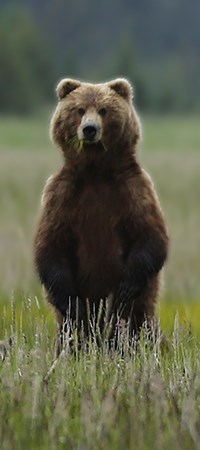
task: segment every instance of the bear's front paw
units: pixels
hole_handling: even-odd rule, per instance
[[[78,293],[77,295],[73,293],[70,290],[69,294],[68,292],[65,292],[65,294],[53,296],[53,303],[56,307],[62,314],[64,317],[68,312],[72,316],[77,307],[78,297]]]
[[[144,287],[144,286],[141,287],[140,285],[135,283],[134,285],[133,285],[126,281],[128,280],[125,280],[121,281],[117,295],[117,304],[120,309],[124,306],[125,306],[127,302],[132,301],[136,298],[140,296],[143,291]]]

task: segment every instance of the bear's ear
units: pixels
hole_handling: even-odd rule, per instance
[[[61,100],[67,95],[71,92],[79,87],[80,87],[81,83],[80,81],[71,79],[62,79],[58,84],[56,90],[59,100]]]
[[[133,97],[133,89],[131,85],[126,79],[122,78],[118,78],[108,83],[108,86],[113,90],[127,101],[130,101]]]

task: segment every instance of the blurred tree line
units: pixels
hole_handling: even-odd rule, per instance
[[[59,79],[66,75],[94,81],[99,81],[118,76],[128,77],[134,83],[136,94],[136,102],[142,110],[160,112],[192,111],[200,109],[200,79],[199,75],[200,65],[199,51],[200,47],[200,0],[151,0],[103,0],[96,2],[89,0],[42,0],[0,0],[0,112],[30,114],[41,106],[54,100],[54,87]]]

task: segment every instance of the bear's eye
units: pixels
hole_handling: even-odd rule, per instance
[[[103,116],[102,117],[106,115],[107,111],[107,109],[106,108],[102,108],[100,109],[99,110],[99,115]]]
[[[83,116],[85,113],[85,109],[81,107],[79,109],[78,107],[78,112],[80,116]]]

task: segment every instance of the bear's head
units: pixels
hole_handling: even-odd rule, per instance
[[[62,150],[66,156],[92,153],[96,154],[100,154],[104,151],[113,152],[121,152],[125,151],[134,153],[135,146],[141,134],[140,123],[136,112],[132,103],[133,93],[132,87],[126,79],[120,78],[112,81],[100,84],[94,84],[86,83],[71,79],[64,79],[57,85],[57,93],[59,101],[55,112],[51,121],[51,138]]]

